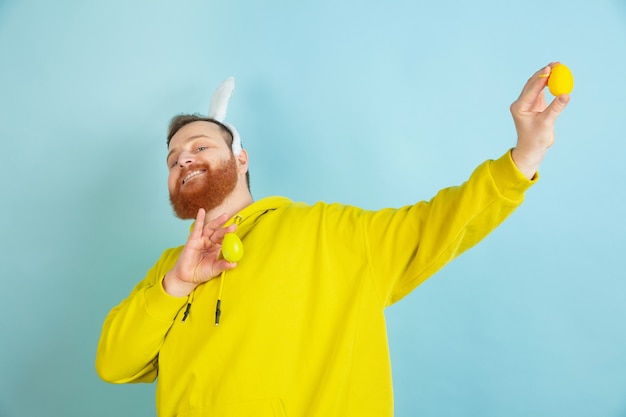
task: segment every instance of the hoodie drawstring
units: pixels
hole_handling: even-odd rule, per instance
[[[239,237],[234,233],[227,233],[224,237],[222,249],[222,257],[223,257],[230,262],[237,262],[243,257],[243,245]],[[221,303],[224,286],[226,270],[221,272],[220,281],[220,286],[216,305],[215,318],[215,326],[218,326],[221,314]],[[240,215],[236,215],[233,219],[233,223],[238,226],[243,220]]]
[[[225,272],[227,271],[223,271],[221,274],[220,279],[220,285],[217,302],[216,306],[215,317],[215,326],[218,326],[221,313],[221,300],[223,291],[225,276]]]
[[[231,248],[231,256],[236,259],[229,258],[229,262],[237,262],[243,255],[243,246],[238,236],[233,233],[234,240],[231,240],[232,244],[229,246],[234,246]],[[221,314],[221,301],[223,292],[226,270],[223,270],[220,276],[220,284],[215,314],[215,326],[218,326]],[[195,290],[188,295],[187,305],[181,321],[185,322],[190,312],[191,307]],[[237,225],[241,224],[242,216],[236,215],[232,221]],[[221,254],[224,258],[224,253]],[[224,248],[222,246],[222,253]]]
[[[190,312],[191,306],[193,299],[193,297],[195,292],[195,288],[189,295],[187,305],[185,310],[181,321],[184,322],[185,322]]]

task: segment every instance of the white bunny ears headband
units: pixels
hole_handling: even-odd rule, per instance
[[[221,83],[213,94],[209,109],[208,117],[213,119],[223,124],[231,133],[233,137],[232,147],[232,151],[235,156],[239,155],[242,150],[241,140],[238,132],[234,126],[224,122],[226,115],[229,101],[234,91],[235,83],[234,77],[231,76]]]

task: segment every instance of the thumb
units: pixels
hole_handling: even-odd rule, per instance
[[[559,115],[565,108],[569,102],[570,98],[569,94],[564,94],[555,98],[546,109],[543,113],[546,115],[546,119],[554,123]]]

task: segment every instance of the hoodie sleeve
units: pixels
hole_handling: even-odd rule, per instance
[[[148,272],[145,278],[133,290],[127,298],[110,312],[104,321],[96,355],[96,369],[100,377],[107,382],[117,383],[138,382],[151,382],[156,379],[158,367],[158,353],[168,332],[181,308],[186,304],[187,297],[172,297],[163,290],[162,281],[165,274],[173,265],[178,254],[176,249],[171,249],[164,252],[160,259]]]
[[[530,181],[516,168],[509,151],[499,159],[487,161],[477,167],[468,180],[460,186],[445,188],[429,201],[398,209],[388,209],[375,212],[366,217],[362,225],[376,287],[385,306],[399,300],[457,256],[478,243],[500,224],[522,203],[525,191],[538,180],[538,174]]]

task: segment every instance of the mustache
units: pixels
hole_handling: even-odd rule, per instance
[[[187,169],[181,171],[177,182],[180,187],[185,184],[191,179],[198,175],[207,173],[211,174],[212,171],[209,166],[203,167],[205,166],[199,166],[195,167],[190,167]]]
[[[208,163],[204,161],[192,163],[180,170],[176,185],[170,192],[170,201],[177,217],[184,219],[194,219],[200,207],[208,211],[218,206],[233,192],[237,183],[238,177],[236,164],[234,158],[228,160],[218,161],[212,163]],[[183,184],[184,178],[195,171],[203,171],[202,177],[190,182],[188,186]]]
[[[212,170],[212,166],[207,163],[200,162],[200,163],[196,162],[187,166],[186,165],[184,169],[181,169],[179,174],[179,178],[182,182],[183,177],[184,178],[190,173],[194,171],[201,170],[206,170],[207,172],[211,172]]]

